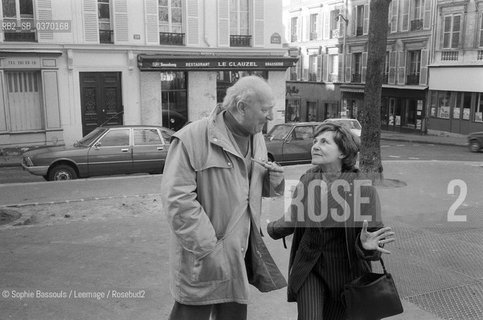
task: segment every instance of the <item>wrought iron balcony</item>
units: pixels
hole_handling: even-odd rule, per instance
[[[230,35],[230,46],[233,47],[250,47],[251,45],[251,40],[252,36],[250,35]]]
[[[316,40],[317,38],[317,33],[315,32],[311,32],[310,35],[310,40]]]
[[[317,81],[317,74],[313,72],[311,72],[310,74],[309,72],[308,80],[311,81]]]
[[[411,85],[418,85],[419,83],[420,74],[418,73],[414,73],[416,74],[408,74],[406,78],[406,84]]]
[[[360,36],[363,35],[363,27],[357,27],[356,30],[356,36]]]
[[[483,60],[483,50],[478,50],[477,55],[477,60]]]
[[[422,30],[423,28],[423,20],[421,19],[415,19],[417,20],[412,20],[411,23],[410,30],[413,31]]]
[[[351,82],[356,83],[361,83],[361,74],[357,73],[353,74],[352,75]]]
[[[292,34],[291,37],[291,42],[297,42],[297,35],[296,34]]]
[[[4,41],[9,41],[16,42],[14,41],[21,42],[36,42],[35,32],[7,32],[7,30],[4,34]]]
[[[114,43],[114,36],[113,38],[114,33],[113,30],[99,30],[99,39],[100,43]]]
[[[184,39],[185,35],[186,34],[182,33],[161,32],[159,34],[160,41],[160,44],[169,45],[184,45]]]
[[[293,72],[291,72],[290,75],[290,80],[297,80],[298,76],[297,78],[297,73]]]
[[[458,61],[459,51],[449,50],[447,51],[442,51],[441,54],[441,60],[444,61]]]
[[[329,73],[328,77],[328,81],[331,82],[338,82],[340,81],[339,76],[337,73]]]

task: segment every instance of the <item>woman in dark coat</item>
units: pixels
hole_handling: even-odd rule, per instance
[[[298,320],[318,319],[345,319],[345,308],[341,296],[344,285],[362,274],[371,270],[370,260],[378,260],[382,253],[391,253],[383,248],[384,244],[394,241],[392,229],[383,226],[380,216],[380,204],[376,189],[370,184],[370,180],[363,180],[355,165],[359,148],[359,141],[347,128],[331,123],[321,125],[316,129],[312,151],[312,164],[316,166],[308,170],[301,178],[292,198],[292,203],[287,216],[270,223],[267,228],[269,234],[274,240],[293,234],[292,245],[289,264],[288,293],[288,302],[297,301]]]

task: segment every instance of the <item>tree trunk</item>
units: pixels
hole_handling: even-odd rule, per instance
[[[363,106],[359,113],[359,117],[363,128],[361,136],[361,142],[360,165],[361,171],[369,177],[376,184],[382,183],[383,179],[383,171],[381,159],[380,141],[381,131],[381,101],[383,70],[385,63],[386,47],[387,43],[388,15],[390,0],[370,0],[370,12],[368,42],[368,53]]]

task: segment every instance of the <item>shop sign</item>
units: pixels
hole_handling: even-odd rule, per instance
[[[1,61],[1,65],[3,68],[16,69],[24,69],[29,68],[27,69],[36,68],[40,68],[40,59],[37,57],[5,57],[4,59],[0,60]]]
[[[173,70],[231,70],[281,70],[283,71],[290,67],[295,66],[297,59],[289,57],[281,57],[277,58],[269,57],[243,58],[198,58],[184,57],[158,56],[138,55],[138,66],[141,71],[156,70],[162,71]]]

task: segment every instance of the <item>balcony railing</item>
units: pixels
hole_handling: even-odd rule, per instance
[[[311,32],[310,35],[310,40],[316,40],[317,38],[317,33],[315,32]]]
[[[310,74],[309,72],[308,81],[317,81],[317,74],[312,72]]]
[[[422,30],[423,28],[423,20],[421,19],[415,19],[417,20],[412,20],[411,23],[410,30],[413,31]]]
[[[363,35],[363,27],[357,27],[356,30],[356,36],[360,36]]]
[[[292,34],[291,37],[291,42],[297,42],[297,35],[296,34]]]
[[[9,41],[16,42],[14,41],[23,42],[36,42],[36,33],[34,32],[5,32],[4,35],[4,41]]]
[[[297,77],[297,73],[293,72],[291,73],[290,74],[290,80],[297,80],[298,76]]]
[[[230,46],[233,47],[250,47],[251,45],[251,40],[252,36],[250,35],[230,35]]]
[[[330,30],[330,38],[339,38],[340,36],[340,30],[338,29],[332,29],[334,30]]]
[[[444,61],[458,61],[459,51],[454,51],[450,50],[452,51],[442,51],[441,54],[441,60]]]
[[[353,74],[352,75],[351,82],[356,83],[361,83],[361,74],[357,73]]]
[[[483,50],[478,50],[477,55],[477,60],[483,60]]]
[[[99,30],[99,39],[100,43],[114,43],[114,39],[113,37],[114,33],[113,30]]]
[[[183,33],[159,32],[160,42],[160,44],[167,45],[184,45],[184,40],[185,34]]]
[[[409,74],[407,75],[407,79],[406,84],[411,85],[418,85],[419,83],[419,73],[415,74]]]

